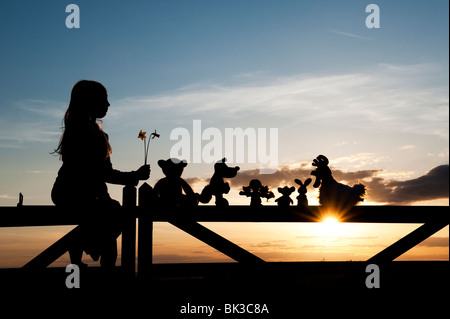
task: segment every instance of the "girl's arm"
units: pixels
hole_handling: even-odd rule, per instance
[[[144,180],[148,179],[150,172],[149,165],[145,165],[140,168],[136,171],[124,172],[114,169],[113,168],[109,156],[105,161],[105,181],[108,183],[123,185],[132,185],[136,186],[140,180]]]

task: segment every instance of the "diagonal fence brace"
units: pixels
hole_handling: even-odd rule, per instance
[[[38,255],[21,268],[29,270],[45,268],[66,253],[71,242],[76,239],[79,234],[80,230],[80,226],[77,226],[61,238]]]
[[[194,221],[186,221],[170,220],[169,223],[214,248],[231,258],[241,263],[264,263],[265,261],[249,252],[214,232],[207,228],[201,225]]]
[[[367,262],[377,264],[385,262],[390,262],[397,258],[409,250],[434,234],[449,224],[448,222],[429,222],[424,224],[418,228],[385,249],[369,259]]]

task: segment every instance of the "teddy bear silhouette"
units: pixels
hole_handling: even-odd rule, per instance
[[[298,201],[297,206],[301,207],[305,207],[308,206],[308,200],[306,195],[307,191],[307,186],[311,183],[312,179],[311,178],[307,178],[304,183],[300,182],[302,181],[298,179],[293,180],[300,186],[298,189],[299,196],[298,194],[297,199]]]
[[[290,197],[291,194],[295,191],[295,187],[290,187],[286,186],[282,188],[280,186],[277,191],[283,195],[275,200],[276,203],[277,201],[278,206],[283,207],[287,207],[291,204],[293,204],[293,200]]]
[[[165,176],[156,183],[153,190],[156,197],[162,205],[171,206],[190,207],[197,206],[198,202],[198,194],[196,194],[185,180],[181,178],[184,169],[187,165],[186,161],[181,161],[178,159],[173,158],[165,160],[159,160],[158,164],[161,168]]]
[[[232,178],[236,176],[240,168],[238,166],[234,167],[228,167],[226,163],[226,158],[224,158],[220,161],[214,164],[214,173],[210,181],[209,185],[205,186],[199,198],[200,203],[207,203],[211,200],[212,196],[215,196],[215,202],[216,206],[224,207],[229,206],[228,202],[223,196],[223,194],[228,194],[230,190],[230,186],[228,182],[224,182],[224,178]]]
[[[251,198],[250,206],[262,206],[261,202],[261,198],[265,198],[268,200],[274,197],[274,196],[273,192],[269,191],[268,186],[262,186],[261,182],[257,179],[254,179],[250,181],[249,186],[243,186],[243,190],[238,194],[243,195],[244,195]]]

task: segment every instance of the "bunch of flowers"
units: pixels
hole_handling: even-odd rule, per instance
[[[154,139],[155,137],[159,138],[160,137],[160,133],[159,135],[156,130],[152,133],[151,133],[149,138],[147,142],[145,141],[147,140],[146,133],[148,132],[143,132],[141,129],[138,136],[144,143],[144,165],[147,165],[147,161],[149,146],[150,140]]]

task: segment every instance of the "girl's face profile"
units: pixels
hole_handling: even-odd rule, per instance
[[[92,102],[92,117],[95,118],[103,118],[106,114],[110,105],[108,98],[107,92],[103,92],[93,97]]]

